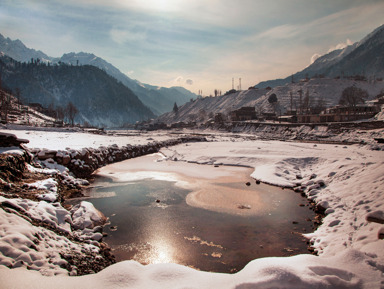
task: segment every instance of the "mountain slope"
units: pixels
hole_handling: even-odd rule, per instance
[[[351,86],[355,86],[366,90],[371,99],[384,90],[384,81],[377,81],[373,82],[365,81],[357,81],[349,79],[314,78],[307,81],[294,83],[289,83],[269,89],[251,89],[217,97],[207,97],[189,102],[178,108],[177,113],[173,112],[169,112],[163,115],[158,118],[158,122],[173,123],[181,121],[186,122],[192,121],[201,122],[207,121],[211,116],[220,113],[227,117],[231,111],[247,106],[250,107],[255,107],[257,113],[267,112],[279,114],[283,114],[289,109],[296,110],[300,104],[300,90],[302,93],[302,101],[308,93],[309,99],[309,105],[314,108],[328,106],[333,106],[337,105],[344,89]],[[268,100],[269,95],[276,94],[278,101],[275,106],[271,105]],[[292,95],[292,105],[291,102],[291,93]]]
[[[291,82],[293,76],[294,82],[307,77],[319,76],[328,77],[362,75],[371,78],[375,77],[384,78],[384,25],[382,25],[369,34],[362,40],[344,48],[344,49],[335,50],[318,58],[315,62],[306,68],[284,79],[279,79],[261,82],[255,86],[259,88],[273,87]]]
[[[7,55],[8,56],[18,61],[23,62],[27,62],[31,61],[31,58],[37,59],[38,58],[44,61],[49,61],[51,58],[44,53],[43,52],[28,48],[19,40],[14,40],[14,41],[9,38],[5,38],[1,33],[0,36],[0,51]]]
[[[136,80],[133,80],[124,74],[118,69],[103,59],[92,54],[82,52],[78,53],[70,52],[72,53],[65,54],[60,58],[56,58],[52,60],[54,63],[62,62],[74,65],[80,64],[81,65],[92,65],[98,67],[121,82],[132,90],[146,106],[148,106],[155,114],[159,115],[172,110],[175,101],[178,105],[184,104],[192,98],[196,98],[196,95],[187,90],[173,87],[170,88],[160,87],[144,84]]]
[[[108,74],[121,82],[135,93],[143,103],[147,106],[157,115],[164,113],[172,109],[175,102],[179,105],[181,105],[193,98],[198,96],[185,89],[179,89],[151,86],[130,78],[114,66],[103,59],[93,54],[84,52],[76,53],[73,52],[65,54],[59,58],[50,57],[43,53],[43,52],[28,48],[19,40],[14,41],[9,38],[5,38],[0,33],[0,51],[14,59],[21,62],[30,62],[32,58],[41,60],[44,62],[51,62],[51,64],[65,63],[77,66],[78,65],[90,65],[95,66],[103,70]]]
[[[93,125],[100,126],[115,127],[120,126],[126,123],[132,123],[154,117],[153,113],[143,104],[131,90],[103,71],[96,67],[88,65],[80,66],[61,65],[31,64],[16,62],[4,56],[0,58],[0,63],[3,85],[11,89],[20,88],[23,101],[29,103],[36,102],[41,104],[46,107],[51,105],[55,107],[64,106],[71,102],[76,106],[79,111],[77,121],[83,122],[86,121]]]

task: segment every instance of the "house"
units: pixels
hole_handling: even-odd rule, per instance
[[[345,122],[371,118],[375,115],[380,111],[377,106],[369,105],[359,105],[354,107],[350,106],[337,106],[330,108],[328,108],[319,114],[301,114],[297,115],[297,121],[300,123],[315,123],[338,122]]]
[[[231,119],[233,121],[243,121],[252,120],[257,118],[256,114],[255,107],[242,107],[239,109],[235,110],[230,113]]]

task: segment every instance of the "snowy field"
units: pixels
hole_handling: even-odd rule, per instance
[[[280,258],[262,258],[249,263],[243,270],[235,274],[226,274],[202,272],[174,264],[160,264],[144,266],[132,261],[119,262],[96,274],[79,277],[62,276],[46,277],[35,271],[29,271],[23,268],[11,269],[0,265],[0,280],[1,288],[384,288],[384,196],[384,150],[372,150],[372,146],[323,144],[252,140],[240,137],[235,138],[228,134],[217,134],[209,138],[214,142],[190,143],[162,149],[161,151],[170,162],[194,162],[211,166],[215,164],[248,166],[254,168],[252,177],[261,181],[282,186],[300,187],[310,199],[321,205],[325,210],[326,215],[321,226],[313,233],[306,235],[313,245],[319,256],[309,254]],[[17,130],[13,131],[1,130],[30,140],[28,147],[33,148],[38,147],[52,149],[95,147],[116,143],[120,145],[145,143],[175,137],[165,132],[151,134],[123,136],[103,136],[72,132],[68,133]],[[21,220],[14,224],[27,231],[28,229]],[[7,221],[2,214],[2,223]],[[16,221],[6,214],[10,221]]]

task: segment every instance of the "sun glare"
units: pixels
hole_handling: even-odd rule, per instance
[[[172,263],[174,262],[172,254],[172,248],[168,243],[163,241],[158,241],[160,242],[154,242],[153,245],[154,247],[150,257],[149,263],[153,264],[168,263]]]

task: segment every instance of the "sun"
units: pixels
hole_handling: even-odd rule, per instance
[[[169,12],[176,11],[178,8],[180,4],[180,1],[174,0],[148,0],[150,1],[146,1],[149,9],[165,12]]]

